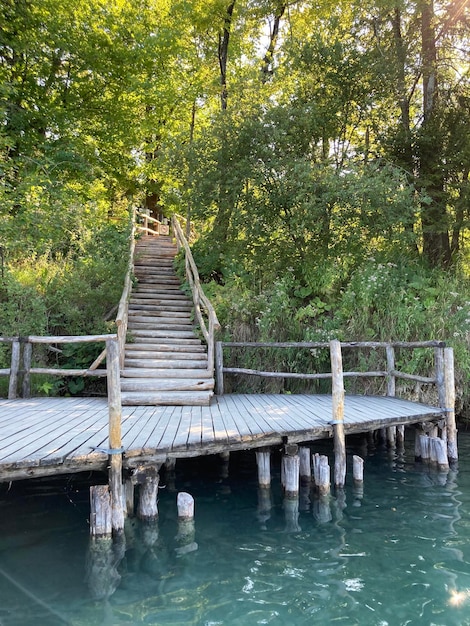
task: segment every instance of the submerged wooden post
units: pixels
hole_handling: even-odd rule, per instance
[[[154,466],[139,468],[136,472],[136,477],[137,481],[140,486],[137,514],[139,518],[145,521],[154,521],[158,519],[158,497],[159,476],[158,469]]]
[[[344,386],[342,362],[341,345],[337,339],[330,341],[330,352],[332,375],[332,405],[334,437],[334,450],[335,458],[334,483],[337,488],[344,488],[346,473],[346,452],[344,426]]]
[[[354,483],[363,483],[363,476],[364,460],[357,455],[353,455],[353,477]]]
[[[312,474],[311,465],[311,456],[310,449],[305,446],[299,447],[300,467],[300,481],[305,484],[311,483]]]
[[[327,456],[316,453],[313,458],[314,472],[314,478],[315,486],[318,491],[320,496],[324,496],[330,494],[331,472]]]
[[[124,510],[126,515],[130,517],[134,516],[135,500],[135,482],[131,477],[125,480],[123,487],[124,495]]]
[[[220,453],[219,454],[219,458],[220,458],[222,462],[220,472],[220,476],[223,480],[224,479],[228,478],[229,474],[230,462],[230,451],[227,450]]]
[[[108,485],[98,485],[90,487],[90,535],[96,538],[111,537],[112,533],[112,512],[110,491]]]
[[[402,424],[396,427],[397,443],[397,444],[399,448],[403,448],[405,440],[405,426]]]
[[[283,478],[283,482],[285,498],[298,498],[299,490],[299,477],[300,461],[298,453],[298,446],[294,444],[289,444],[285,446],[285,453],[282,458],[282,467],[281,474]]]
[[[12,343],[11,352],[11,358],[10,373],[8,393],[8,399],[16,399],[17,397],[18,374],[20,362],[20,344],[19,340],[15,339]]]
[[[109,482],[111,495],[112,515],[112,521],[113,531],[117,533],[123,532],[124,528],[124,502],[122,478],[121,418],[122,409],[121,404],[120,375],[119,358],[119,348],[117,339],[107,339],[106,345],[107,380],[108,388],[109,432],[109,454],[110,458],[109,477]]]
[[[454,355],[452,347],[444,348],[444,369],[445,397],[446,403],[445,407],[446,415],[447,439],[447,444],[448,458],[450,463],[454,463],[458,460],[457,437],[457,432],[455,416],[455,390],[454,367]]]
[[[198,549],[198,545],[194,540],[195,536],[194,513],[194,498],[188,493],[184,492],[180,492],[177,497],[178,519],[178,532],[176,539],[178,546],[176,552],[178,556],[192,552]]]
[[[437,466],[440,471],[449,471],[449,466],[447,450],[447,442],[439,437],[430,437],[431,453],[431,459]]]
[[[260,488],[270,488],[271,483],[271,479],[270,456],[271,454],[269,449],[262,450],[256,451],[256,457],[258,472],[258,483]]]
[[[364,466],[364,459],[357,455],[353,455],[353,491],[355,506],[360,506],[361,501],[363,498],[363,490],[364,480],[363,476]]]
[[[264,531],[267,527],[266,522],[270,519],[271,515],[272,504],[271,497],[271,492],[270,488],[261,488],[261,486],[258,490],[258,501],[257,516],[261,527]]]
[[[431,457],[430,444],[430,438],[425,434],[419,434],[420,450],[420,455],[421,459],[425,462],[429,462]]]
[[[194,499],[189,493],[185,492],[179,492],[177,498],[178,518],[181,520],[192,520],[194,517]]]

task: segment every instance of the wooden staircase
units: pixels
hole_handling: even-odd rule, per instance
[[[207,348],[196,335],[192,319],[192,301],[181,291],[181,283],[175,272],[173,265],[177,247],[168,236],[143,236],[136,244],[134,268],[137,283],[132,290],[129,306],[128,321],[128,333],[132,338],[132,342],[125,345],[124,368],[121,373],[121,393],[123,405],[182,405],[187,406],[208,405],[214,389],[213,375],[208,370]]]

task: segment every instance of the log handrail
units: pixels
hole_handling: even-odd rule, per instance
[[[119,362],[121,370],[124,366],[125,350],[125,346],[127,334],[128,318],[128,305],[132,288],[132,281],[134,273],[135,232],[136,228],[136,215],[137,211],[134,207],[132,215],[132,221],[130,237],[128,264],[124,282],[124,286],[118,307],[118,312],[115,321],[117,329],[119,348]]]
[[[427,384],[436,384],[439,388],[442,383],[442,377],[439,373],[439,354],[446,346],[446,342],[431,340],[427,341],[405,342],[400,341],[380,342],[365,341],[351,342],[339,342],[340,349],[385,349],[387,356],[387,369],[372,371],[347,371],[342,373],[342,378],[351,378],[380,377],[387,378],[389,382],[389,395],[395,395],[391,391],[394,387],[395,378]],[[311,380],[333,379],[334,372],[309,373],[270,371],[238,367],[224,367],[223,362],[223,348],[269,348],[330,349],[330,342],[227,342],[217,342],[216,347],[217,362],[216,373],[216,379],[217,393],[223,393],[223,374],[242,374],[268,378],[277,378]],[[433,348],[435,352],[436,374],[432,377],[402,372],[395,368],[394,355],[395,348],[410,349]]]
[[[150,235],[159,236],[160,234],[160,226],[162,226],[162,222],[157,219],[152,217],[146,213],[136,209],[134,213],[134,219],[135,229],[140,232]],[[138,224],[136,221],[137,216],[143,219],[143,224]],[[149,224],[155,224],[158,226],[155,229],[149,228]]]
[[[88,368],[66,368],[40,367],[32,367],[32,345],[37,344],[48,345],[62,343],[106,343],[115,340],[119,346],[118,334],[96,334],[98,335],[62,336],[42,336],[0,337],[0,343],[12,343],[12,351],[10,368],[0,370],[0,375],[10,376],[9,384],[8,399],[16,399],[18,392],[18,382],[19,376],[23,375],[23,386],[22,393],[23,397],[30,397],[29,381],[31,374],[39,374],[61,376],[86,376],[105,377],[109,375],[108,366],[99,369],[99,365],[103,362],[107,355],[106,347]],[[21,347],[23,347],[23,362],[21,366]]]
[[[214,308],[204,292],[201,285],[198,270],[193,258],[189,244],[185,237],[177,216],[173,215],[172,220],[172,226],[174,235],[176,239],[178,250],[183,250],[185,259],[185,269],[186,277],[192,293],[195,313],[196,318],[208,347],[208,371],[214,373],[215,359],[215,339],[217,331],[221,328]]]

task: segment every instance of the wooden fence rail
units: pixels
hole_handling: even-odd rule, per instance
[[[445,349],[445,343],[438,341],[410,342],[340,342],[341,349],[386,349],[386,369],[373,371],[346,371],[342,373],[343,378],[383,377],[388,379],[389,392],[394,386],[397,378],[428,384],[438,384],[438,375],[439,351]],[[331,342],[216,342],[216,377],[217,393],[223,393],[223,382],[224,374],[239,374],[252,375],[267,378],[278,378],[308,380],[332,379],[334,375],[333,369],[329,372],[302,373],[294,372],[267,371],[249,368],[227,367],[223,366],[223,348],[241,348],[254,349],[269,348],[290,349],[294,348],[311,350],[316,349],[330,349]],[[435,352],[436,374],[432,377],[402,372],[395,368],[395,348],[406,349],[434,348]]]

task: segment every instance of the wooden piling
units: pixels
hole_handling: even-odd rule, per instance
[[[183,492],[179,492],[177,498],[178,520],[178,532],[176,538],[178,546],[176,552],[178,556],[192,552],[198,549],[198,544],[194,541],[195,537],[194,510],[194,499],[189,493]]]
[[[257,516],[261,527],[264,531],[267,527],[266,522],[270,519],[271,515],[272,504],[271,499],[272,499],[271,490],[268,488],[263,487],[258,489],[258,503]]]
[[[183,520],[189,520],[194,518],[194,499],[189,493],[185,492],[179,492],[177,498],[178,519]]]
[[[109,445],[110,449],[109,453],[110,457],[109,464],[109,482],[111,495],[112,515],[112,521],[113,531],[117,533],[123,532],[124,528],[124,509],[123,504],[124,500],[122,478],[121,421],[121,400],[119,354],[119,347],[116,339],[110,339],[106,341],[106,352],[109,420]]]
[[[158,519],[158,497],[159,476],[158,469],[153,465],[148,467],[142,467],[137,469],[135,474],[137,482],[140,486],[138,507],[137,508],[137,514],[139,518],[145,521],[153,521]]]
[[[387,444],[389,448],[395,448],[396,446],[396,428],[395,426],[391,426],[386,429]]]
[[[303,446],[299,446],[300,470],[300,479],[301,483],[306,484],[310,483],[312,478],[311,459],[311,455],[310,448]]]
[[[320,496],[324,496],[330,494],[331,480],[331,472],[327,455],[322,455],[315,453],[313,457],[314,475],[315,486]]]
[[[270,456],[271,454],[269,449],[265,449],[256,451],[256,457],[258,472],[258,483],[260,488],[270,488],[271,482]]]
[[[430,438],[431,452],[431,459],[437,466],[440,471],[449,471],[449,464],[447,450],[447,442],[438,437]]]
[[[397,445],[399,448],[403,448],[405,440],[405,427],[403,424],[397,426],[396,435],[396,439]]]
[[[282,466],[281,473],[283,480],[284,492],[285,498],[298,498],[299,490],[299,482],[300,460],[298,453],[298,446],[294,444],[285,445],[285,453],[282,458]]]
[[[353,455],[353,477],[354,483],[363,483],[364,460],[357,455]]]
[[[423,462],[429,462],[431,457],[430,448],[430,438],[425,434],[419,434],[420,450],[420,456]]]
[[[131,478],[129,478],[124,481],[123,489],[124,493],[124,506],[125,514],[130,517],[134,516],[135,500],[135,481]]]
[[[96,538],[107,537],[112,537],[112,511],[110,490],[108,485],[99,485],[90,487],[90,535]]]
[[[344,426],[344,387],[342,361],[341,344],[337,339],[330,341],[330,352],[332,375],[332,405],[333,419],[332,421],[334,433],[334,450],[335,458],[334,481],[335,487],[340,488],[344,487],[346,474],[346,452]]]

